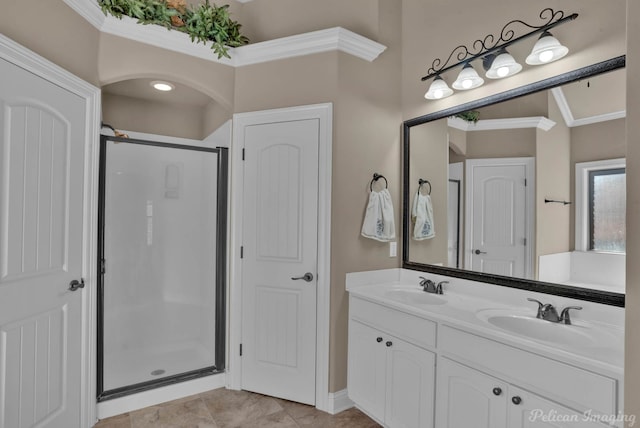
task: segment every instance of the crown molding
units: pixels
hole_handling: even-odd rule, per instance
[[[370,62],[374,61],[387,47],[341,27],[336,27],[247,45],[229,49],[230,58],[218,58],[210,48],[211,44],[194,43],[187,34],[177,31],[173,31],[157,25],[139,25],[137,20],[124,15],[121,20],[110,15],[105,17],[96,0],[62,0],[71,8],[101,32],[115,35],[165,49],[196,57],[214,62],[236,67],[324,52],[337,50]]]
[[[509,118],[503,119],[491,119],[479,120],[475,123],[466,121],[458,117],[448,118],[448,126],[457,129],[464,131],[478,131],[497,130],[514,129],[537,128],[546,131],[550,130],[557,123],[547,118],[540,116],[532,117]]]
[[[567,127],[574,127],[592,124],[606,121],[624,118],[626,117],[626,110],[619,111],[592,116],[579,119],[575,119],[562,89],[558,87],[550,89]]]

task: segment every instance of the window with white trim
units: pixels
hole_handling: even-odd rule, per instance
[[[626,159],[612,159],[612,160],[578,163],[576,165],[576,250],[585,251],[625,253],[626,249]]]

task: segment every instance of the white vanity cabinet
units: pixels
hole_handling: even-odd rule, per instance
[[[606,425],[586,419],[583,414],[507,383],[495,377],[445,358],[441,358],[438,362],[436,394],[436,427],[448,428],[573,428],[577,427],[590,428],[602,428]]]
[[[388,332],[398,325],[384,316],[386,308],[364,301],[358,301],[354,306],[361,309],[368,308],[372,312],[359,312],[356,308],[356,316],[349,320],[349,358],[348,387],[349,397],[364,411],[387,427],[396,428],[432,428],[434,419],[435,354],[404,340]],[[381,329],[376,325],[384,324],[385,320],[390,321],[390,329]]]
[[[507,403],[505,398],[508,388],[507,384],[483,373],[442,357],[438,362],[436,394],[436,426],[452,428],[507,428]]]

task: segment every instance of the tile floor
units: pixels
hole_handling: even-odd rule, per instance
[[[228,390],[219,389],[146,408],[100,421],[94,428],[277,428],[374,428],[380,426],[354,407],[333,416],[319,411],[313,407],[250,392]]]

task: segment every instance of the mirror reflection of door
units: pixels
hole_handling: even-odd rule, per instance
[[[462,252],[463,248],[460,240],[462,233],[462,208],[461,204],[463,176],[463,162],[449,164],[448,197],[448,219],[447,223],[448,235],[448,267],[462,268]]]
[[[534,164],[533,158],[505,158],[501,159],[476,159],[467,161],[467,203],[466,224],[467,228],[466,257],[466,266],[475,271],[492,274],[530,278],[532,265],[530,245],[532,209],[533,185],[532,175]]]

